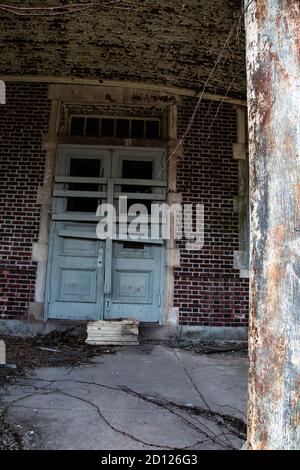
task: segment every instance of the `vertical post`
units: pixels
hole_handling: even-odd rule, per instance
[[[112,259],[113,241],[111,238],[107,238],[106,241],[105,264],[105,273],[104,294],[111,294],[112,282]],[[107,204],[113,206],[114,198],[114,180],[109,177],[107,187]]]
[[[2,340],[0,340],[0,365],[5,365],[6,363],[6,346],[4,341]]]
[[[37,203],[41,204],[40,223],[38,239],[38,243],[33,243],[32,250],[32,260],[37,262],[35,289],[35,301],[30,304],[29,313],[29,318],[35,320],[40,321],[45,320],[44,309],[46,282],[49,234],[49,213],[52,202],[52,192],[53,178],[55,170],[55,163],[57,148],[57,139],[61,107],[61,102],[57,99],[52,99],[51,104],[49,126],[49,130],[48,134],[44,136],[43,148],[46,152],[46,160],[43,185],[39,187],[37,198]],[[50,92],[48,97],[51,98]]]
[[[249,130],[251,225],[250,316],[249,340],[250,354],[248,420],[248,449],[300,449],[300,411],[299,406],[300,374],[300,346],[299,342],[300,304],[300,3],[293,0],[245,0],[247,10],[245,19],[247,42],[246,51],[247,63]]]

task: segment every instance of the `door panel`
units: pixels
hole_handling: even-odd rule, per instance
[[[145,322],[160,322],[162,317],[162,308],[163,250],[163,246],[156,245],[139,240],[135,241],[114,242],[112,254],[112,292],[106,298],[104,319],[128,317]],[[137,203],[143,203],[150,214],[151,198],[145,201],[138,198],[142,193],[151,194],[162,192],[161,188],[139,184],[139,180],[163,179],[163,152],[157,151],[125,149],[116,151],[113,158],[112,174],[116,178],[123,178],[127,180],[126,184],[122,184],[115,189],[124,194],[129,193],[128,206]],[[136,180],[130,185],[130,179]]]
[[[104,318],[111,318],[128,317],[137,319],[144,322],[159,322],[161,319],[161,311],[162,279],[161,272],[163,248],[152,245],[144,245],[145,249],[132,250],[128,249],[128,254],[123,247],[124,243],[118,242],[114,242],[114,249],[113,264],[112,268],[113,274],[112,292],[104,313]]]
[[[148,303],[148,304],[152,302],[152,280],[151,271],[147,271],[127,270],[116,269],[114,273],[114,281],[115,289],[114,302],[125,303]]]
[[[96,320],[101,318],[103,314],[103,287],[104,273],[103,262],[99,262],[99,254],[103,253],[104,243],[96,238],[96,223],[84,222],[86,215],[94,215],[101,198],[87,197],[89,192],[105,192],[104,184],[96,181],[101,181],[108,176],[109,160],[109,151],[97,148],[78,147],[61,147],[59,154],[53,202],[53,216],[49,251],[46,298],[47,302],[47,314],[49,318],[57,318],[83,320]],[[84,197],[76,196],[69,196],[69,191],[80,193],[84,193]],[[58,190],[63,194],[56,196]]]
[[[72,264],[72,268],[60,267],[59,271],[57,300],[59,301],[96,302],[96,269],[81,268],[80,266],[76,267]]]
[[[119,194],[131,194],[127,205],[138,202],[144,203],[149,210],[153,193],[159,201],[165,199],[165,184],[160,184],[163,179],[163,151],[144,149],[111,149],[65,146],[61,150],[54,187],[53,212],[49,250],[46,301],[48,318],[91,320],[131,317],[144,322],[159,322],[162,318],[162,294],[164,246],[141,241],[124,241],[98,240],[96,236],[96,208],[102,202],[116,202]],[[147,196],[147,200],[142,198],[141,194]],[[151,185],[152,179],[155,184]]]
[[[85,320],[99,319],[102,315],[103,307],[103,267],[99,266],[98,259],[99,250],[103,249],[104,243],[98,240],[62,237],[58,234],[63,230],[67,233],[68,231],[77,232],[80,237],[80,231],[87,231],[91,233],[95,230],[95,225],[64,222],[54,222],[53,243],[51,270],[51,277],[48,295],[49,299],[48,318],[59,318]]]

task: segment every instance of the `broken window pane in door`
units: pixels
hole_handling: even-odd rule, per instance
[[[122,177],[128,179],[144,179],[151,180],[153,177],[153,161],[124,160],[122,168]],[[152,186],[138,185],[122,185],[121,191],[124,193],[152,193]],[[135,203],[144,204],[147,208],[149,214],[151,207],[151,200],[145,200],[129,198],[128,201],[128,207]]]
[[[101,172],[101,160],[97,159],[82,159],[72,158],[70,164],[70,170],[69,175],[71,176],[84,178],[95,177],[99,177]],[[96,212],[98,204],[98,198],[80,197],[69,197],[67,203],[67,211],[76,212]],[[84,183],[69,183],[68,189],[71,191],[99,191],[99,184]]]

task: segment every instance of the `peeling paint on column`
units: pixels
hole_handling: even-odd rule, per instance
[[[300,405],[299,401],[300,379],[300,339],[299,335],[300,309],[300,152],[300,3],[290,0],[253,0],[246,13],[248,95],[249,115],[250,190],[251,210],[250,332],[249,336],[250,350],[248,423],[248,449],[300,449]]]

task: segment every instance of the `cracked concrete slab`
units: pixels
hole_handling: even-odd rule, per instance
[[[117,354],[97,357],[87,364],[72,368],[50,368],[36,369],[30,377],[20,379],[7,389],[8,418],[11,423],[33,430],[40,438],[38,449],[92,449],[96,450],[129,449],[221,449],[240,448],[243,443],[243,431],[239,425],[240,420],[245,422],[247,391],[247,358],[231,355],[211,355],[207,356],[165,346],[149,344],[122,348]]]

